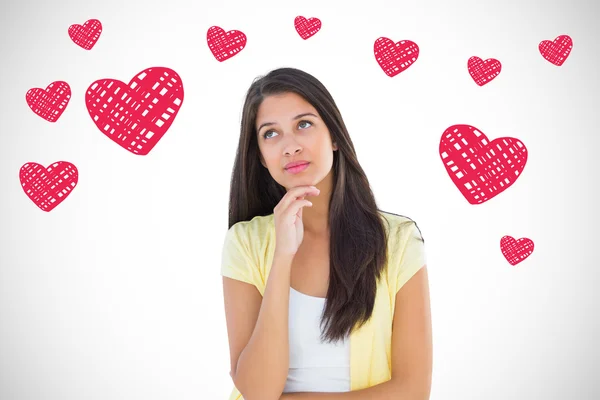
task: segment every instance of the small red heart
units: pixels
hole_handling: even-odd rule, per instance
[[[295,18],[294,25],[296,30],[299,35],[305,40],[309,38],[315,34],[320,30],[322,25],[320,19],[316,18],[317,17],[312,17],[307,20],[304,16],[298,16]]]
[[[226,32],[221,28],[217,26],[211,26],[207,32],[207,43],[214,57],[220,62],[224,61],[234,56],[246,47],[247,38],[243,32],[235,30],[231,30]]]
[[[71,97],[71,90],[69,84],[63,81],[56,81],[49,84],[46,89],[36,88],[30,88],[26,94],[26,101],[32,111],[42,118],[50,122],[56,122],[65,110]]]
[[[50,212],[67,198],[78,183],[78,170],[72,163],[64,161],[59,161],[52,164],[47,168],[37,163],[33,162],[26,163],[20,168],[19,177],[22,187],[26,195],[43,211]]]
[[[440,140],[439,153],[447,171],[452,181],[470,204],[481,204],[491,199],[501,193],[513,184],[521,174],[527,161],[527,150],[524,144],[517,139],[510,137],[501,137],[490,142],[484,133],[471,125],[452,125],[445,130]]]
[[[486,59],[484,62],[480,57],[474,56],[469,58],[467,66],[470,75],[477,85],[482,86],[488,83],[498,76],[501,71],[501,63],[496,59],[492,58]]]
[[[126,84],[119,80],[111,79],[101,79],[94,82],[88,87],[85,97],[88,112],[98,129],[109,138],[123,148],[137,155],[147,155],[164,135],[172,124],[183,102],[184,94],[182,82],[178,74],[169,68],[161,67],[153,67],[141,71]]]
[[[564,63],[570,54],[572,49],[573,45],[572,39],[567,35],[560,35],[555,38],[554,41],[544,40],[540,42],[538,47],[541,54],[546,60],[555,65],[560,66]]]
[[[512,237],[507,235],[501,238],[500,243],[501,252],[508,262],[513,266],[519,263],[524,260],[532,254],[534,250],[534,242],[527,238],[521,238],[516,240]]]
[[[391,40],[385,37],[379,37],[374,44],[374,54],[377,61],[381,68],[389,77],[393,77],[402,72],[412,65],[418,58],[420,49],[417,44],[409,40],[402,40],[395,43]]]
[[[86,21],[83,25],[75,24],[71,25],[68,29],[68,33],[72,41],[79,46],[86,50],[91,50],[98,40],[102,31],[102,25],[100,21],[96,19],[91,19]]]

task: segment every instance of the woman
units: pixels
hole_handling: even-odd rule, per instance
[[[340,113],[330,94],[320,81],[306,72],[293,68],[279,68],[254,81],[247,92],[242,117],[240,138],[231,183],[228,229],[223,248],[221,269],[230,353],[231,376],[235,384],[229,400],[324,399],[428,399],[431,385],[432,353],[429,297],[423,240],[415,223],[408,218],[379,210]]]

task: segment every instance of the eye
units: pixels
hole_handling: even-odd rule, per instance
[[[308,123],[308,124],[312,125],[312,123],[310,121],[306,120],[301,120],[299,125],[303,123],[304,122]]]
[[[301,120],[298,125],[300,126],[302,123],[306,123],[310,124],[311,127],[313,123],[307,120]],[[266,139],[267,138],[266,135],[270,132],[275,132],[271,130],[267,130],[269,131],[265,131],[262,136]]]
[[[266,138],[266,136],[269,132],[273,132],[271,131],[267,131],[263,133],[263,138],[267,139]]]

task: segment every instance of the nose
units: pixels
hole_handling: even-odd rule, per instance
[[[295,140],[291,140],[290,143],[285,145],[284,150],[286,155],[293,154],[295,154],[301,151],[302,148],[301,147]]]
[[[295,148],[297,149],[292,152],[291,152],[286,149],[286,155],[295,154],[301,151],[301,148],[298,146],[293,147],[291,148]],[[289,147],[288,148],[289,150]]]

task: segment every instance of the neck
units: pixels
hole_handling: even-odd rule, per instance
[[[328,177],[315,186],[321,191],[318,196],[309,196],[308,199],[313,203],[313,207],[304,207],[302,210],[303,215],[302,219],[305,233],[314,237],[329,236],[329,208],[331,196],[331,183]]]
[[[304,207],[302,211],[303,214],[302,219],[305,235],[318,236],[329,235],[329,213],[328,209],[329,205],[329,200],[325,203],[312,197],[309,199],[313,203],[313,207]],[[322,196],[320,195],[316,197]]]

